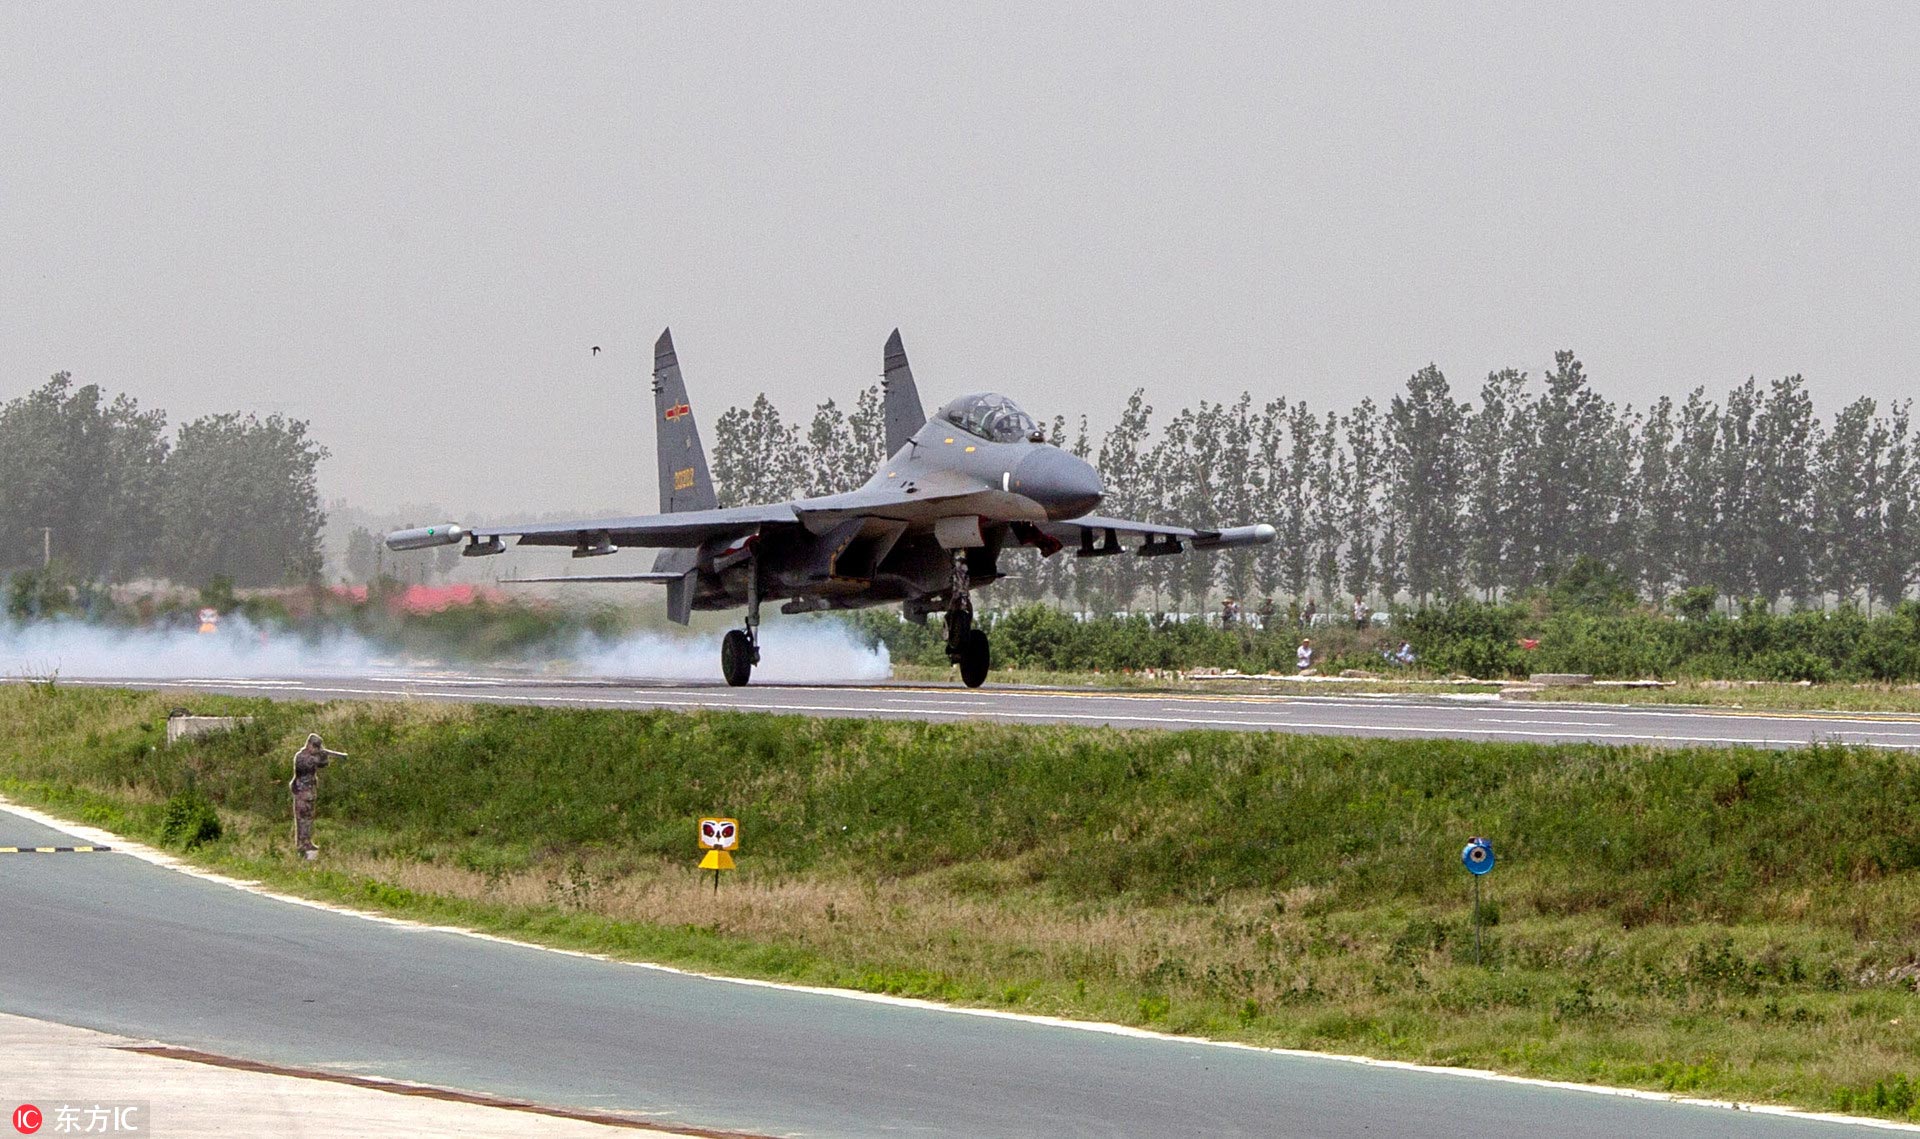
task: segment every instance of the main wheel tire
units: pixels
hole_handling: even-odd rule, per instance
[[[969,630],[962,642],[959,665],[963,683],[970,688],[978,688],[984,683],[990,668],[990,646],[987,634],[979,629]]]
[[[745,686],[749,681],[753,665],[753,647],[746,633],[737,629],[728,632],[723,639],[721,657],[723,675],[729,685],[736,687]]]

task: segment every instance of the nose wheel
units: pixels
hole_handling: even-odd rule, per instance
[[[963,683],[970,688],[978,688],[984,683],[990,668],[990,644],[987,635],[978,629],[970,629],[964,637],[960,648],[958,662]]]
[[[956,555],[946,622],[947,639],[946,652],[949,660],[959,665],[962,681],[968,688],[978,688],[983,684],[990,670],[991,656],[989,639],[985,632],[973,627],[973,610],[970,599],[968,575],[963,555]]]

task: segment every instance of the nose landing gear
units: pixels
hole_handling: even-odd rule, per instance
[[[757,557],[750,559],[748,565],[748,602],[744,629],[730,630],[723,639],[721,650],[721,664],[723,676],[730,687],[744,687],[749,681],[753,667],[761,661],[758,640],[760,597],[760,573]]]
[[[946,616],[947,643],[946,652],[949,660],[959,665],[963,683],[970,688],[979,688],[984,682],[990,669],[990,644],[986,633],[973,627],[973,610],[970,599],[968,574],[963,554],[955,557],[950,600]]]

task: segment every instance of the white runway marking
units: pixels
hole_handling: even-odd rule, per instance
[[[1482,717],[1474,718],[1473,723],[1523,724],[1541,726],[1563,726],[1603,729],[1612,727],[1611,722],[1576,721],[1524,718]]]

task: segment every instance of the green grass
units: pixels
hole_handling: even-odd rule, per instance
[[[1696,705],[1758,710],[1920,713],[1920,684],[1838,683],[1811,684],[1755,681],[1682,680],[1657,687],[1564,686],[1535,691],[1491,682],[1451,679],[1413,669],[1403,674],[1381,669],[1376,680],[1321,679],[1312,681],[1181,678],[1168,673],[1160,675],[1019,668],[995,669],[992,680],[998,684],[1104,688],[1126,691],[1325,696],[1388,695],[1456,695],[1505,693],[1508,699],[1613,704]],[[958,679],[956,668],[896,663],[893,678],[912,683],[951,683]]]
[[[1711,706],[1753,710],[1869,712],[1920,714],[1920,685],[1858,684],[1807,684],[1731,681],[1683,681],[1663,688],[1620,688],[1590,687],[1549,689],[1534,693],[1513,693],[1513,699],[1572,700],[1591,703]]]
[[[1786,752],[1549,746],[581,710],[192,698],[195,711],[255,715],[248,728],[167,750],[162,717],[180,696],[38,685],[0,685],[0,791],[145,841],[160,841],[171,799],[190,784],[217,806],[224,831],[189,857],[294,892],[561,945],[718,971],[1128,1023],[1174,1032],[1908,1118],[1920,1069],[1920,756],[1833,747]],[[291,858],[286,783],[291,751],[314,728],[351,755],[322,774],[317,865]],[[694,868],[693,818],[709,812],[743,820],[741,867],[715,893]],[[1485,964],[1476,966],[1461,845],[1471,833],[1493,836],[1501,865],[1486,882]]]

